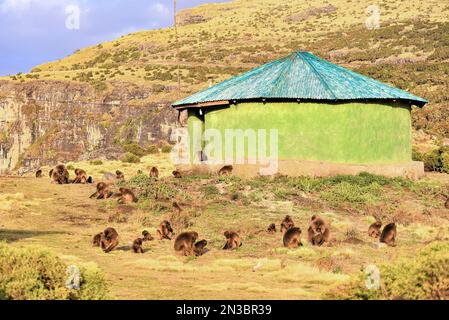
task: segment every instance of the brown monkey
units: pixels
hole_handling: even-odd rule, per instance
[[[143,237],[143,241],[153,241],[154,239],[149,232],[145,230],[145,231],[142,232]]]
[[[85,184],[87,183],[89,178],[84,170],[80,169],[75,169],[75,174],[76,176],[72,183],[75,184]]]
[[[301,233],[302,233],[301,229],[297,227],[294,227],[289,229],[284,233],[283,240],[284,247],[291,248],[296,248],[303,245],[301,241]]]
[[[93,246],[96,247],[100,247],[101,243],[102,233],[98,233],[100,234],[95,235],[92,241]]]
[[[182,178],[182,177],[181,173],[177,170],[176,170],[172,172],[173,176],[176,178]]]
[[[226,166],[225,166],[219,170],[219,176],[230,176],[232,174],[233,170],[233,166],[232,165],[228,165]]]
[[[223,250],[233,250],[238,248],[242,246],[241,238],[240,237],[236,232],[232,231],[226,231],[224,234],[225,238],[226,236],[227,241],[224,247],[223,246]]]
[[[113,193],[110,189],[110,186],[107,184],[103,182],[101,182],[97,184],[97,191],[90,196],[90,198],[92,198],[96,197],[97,200],[102,199],[106,199],[112,197]]]
[[[41,178],[42,177],[42,173],[43,173],[41,169],[38,169],[35,174],[36,178]]]
[[[132,247],[133,252],[136,253],[144,253],[142,246],[144,240],[140,238],[136,238],[138,239],[134,240]]]
[[[310,225],[308,229],[308,238],[309,242],[313,245],[321,246],[322,245],[330,240],[330,229],[327,223],[321,218],[313,215]]]
[[[68,171],[65,167],[66,166],[61,165],[63,168],[62,172],[60,172],[60,184],[69,184],[70,182],[70,175]]]
[[[380,242],[388,245],[394,247],[397,233],[397,228],[395,223],[391,223],[387,225],[386,225],[383,230],[380,237]]]
[[[194,254],[197,256],[201,256],[208,252],[208,250],[206,247],[208,243],[207,241],[203,239],[203,240],[196,242],[194,246]]]
[[[50,174],[50,178],[53,180],[50,182],[60,184],[60,180],[61,178],[59,172],[56,170],[52,169],[49,174]]]
[[[159,176],[159,171],[157,167],[152,167],[151,171],[150,172],[150,177],[158,178]]]
[[[68,171],[65,166],[66,165],[59,164],[61,165],[56,166],[55,170],[53,172],[53,176],[55,171],[58,173],[59,177],[58,183],[61,184],[68,184],[70,175]]]
[[[52,180],[52,183],[63,184],[68,184],[69,182],[69,173],[65,167],[64,165],[59,165],[55,168],[51,170],[50,169],[49,175]]]
[[[157,235],[159,240],[168,239],[166,240],[171,240],[171,237],[174,235],[172,227],[170,223],[171,222],[164,220],[160,225],[157,231]]]
[[[119,180],[124,180],[125,178],[124,174],[122,172],[118,170],[116,172],[116,179]]]
[[[177,237],[174,244],[174,249],[176,254],[186,256],[194,255],[195,253],[195,243],[198,238],[198,233],[196,232],[184,232],[177,236]]]
[[[107,253],[111,252],[112,250],[116,248],[119,243],[118,236],[119,238],[117,231],[113,228],[107,228],[101,235],[101,247],[104,252]]]
[[[137,197],[134,194],[130,189],[122,188],[119,189],[120,193],[120,197],[118,201],[120,204],[136,202],[138,201]]]
[[[293,227],[294,227],[294,223],[292,218],[291,218],[288,214],[284,219],[281,224],[281,232],[284,233],[289,229]]]
[[[381,235],[381,231],[382,223],[379,221],[377,221],[370,225],[370,226],[368,230],[368,234],[370,237],[377,238]]]
[[[276,233],[276,225],[273,223],[268,227],[267,232],[270,233]]]

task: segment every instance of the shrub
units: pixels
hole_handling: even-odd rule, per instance
[[[384,265],[380,267],[381,282],[378,290],[370,290],[365,286],[366,276],[364,273],[360,273],[347,283],[327,293],[326,296],[332,299],[361,299],[365,300],[376,299],[389,299],[426,300],[445,300],[449,299],[449,267],[449,242],[439,242],[431,245],[420,251],[416,257],[402,260],[397,263],[393,264]]]
[[[66,169],[67,167],[67,170],[75,170],[75,167],[72,165],[67,165]]]
[[[213,198],[219,195],[220,195],[219,189],[214,185],[210,184],[202,187],[201,190],[205,197],[209,199]]]
[[[121,161],[127,163],[140,163],[140,157],[132,153],[128,152],[122,157]]]
[[[321,195],[322,198],[334,205],[338,205],[344,202],[348,202],[356,205],[360,205],[368,203],[373,203],[380,200],[382,195],[382,187],[377,182],[367,185],[362,185],[352,184],[346,181],[344,181],[334,185],[327,190],[322,192]]]
[[[424,154],[420,154],[417,152],[414,153],[414,160],[424,162],[425,170],[428,171],[433,171],[449,173],[449,149],[446,147],[441,147],[441,148],[433,150],[429,152]]]
[[[145,149],[141,147],[136,143],[131,143],[123,146],[124,151],[130,153],[131,153],[139,157],[142,157],[146,155],[147,153]]]
[[[147,153],[150,154],[155,154],[159,153],[159,149],[157,145],[150,145],[147,150]]]
[[[18,300],[94,300],[107,299],[108,291],[107,285],[105,280],[98,268],[93,265],[86,265],[80,266],[81,281],[81,285],[79,290],[67,288],[65,283],[67,266],[58,258],[46,250],[37,248],[30,248],[24,249],[14,248],[4,243],[0,243],[0,299]]]
[[[165,145],[161,148],[161,152],[164,153],[170,153],[172,150],[173,148],[174,147],[168,144],[166,145]]]
[[[91,166],[92,165],[99,166],[99,165],[103,165],[103,161],[101,160],[93,160],[89,162]]]

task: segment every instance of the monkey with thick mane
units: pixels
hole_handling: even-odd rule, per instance
[[[123,204],[137,202],[138,200],[137,198],[132,191],[132,190],[124,188],[119,188],[119,192],[117,195],[118,198],[119,196],[118,203]]]
[[[284,218],[284,219],[281,224],[281,231],[283,234],[289,229],[293,227],[294,227],[294,223],[292,218],[288,215]]]
[[[74,184],[84,184],[88,183],[89,178],[87,175],[86,171],[77,168],[77,169],[74,170],[76,176],[74,180],[71,182]]]
[[[228,231],[224,232],[225,239],[227,240],[225,245],[223,248],[223,250],[233,250],[238,248],[242,246],[242,242],[240,237],[236,232],[232,231]]]
[[[159,177],[159,171],[157,167],[152,167],[150,171],[150,177],[157,178]]]
[[[397,232],[397,228],[395,223],[391,223],[387,225],[386,225],[383,230],[380,237],[380,242],[388,245],[393,247],[397,244],[395,244]]]
[[[369,226],[368,233],[369,236],[375,238],[379,238],[381,234],[381,232],[382,222],[378,221],[375,222]]]
[[[69,184],[69,181],[70,175],[68,171],[64,165],[61,164],[50,170],[49,175],[52,180],[52,183],[63,184]]]
[[[106,253],[108,253],[115,249],[119,243],[118,236],[119,238],[117,231],[113,228],[107,228],[102,232],[94,236],[92,243],[93,243],[93,246],[99,246]]]
[[[107,184],[103,182],[99,182],[101,183],[98,183],[96,189],[97,189],[95,193],[93,193],[90,197],[91,199],[96,197],[97,200],[103,199],[107,199],[112,197],[114,193],[110,190],[110,186]]]
[[[284,233],[283,240],[284,247],[291,248],[296,248],[303,245],[301,241],[301,233],[302,233],[301,229],[297,227],[294,227],[289,229]]]
[[[313,245],[320,246],[327,242],[329,242],[330,238],[330,230],[329,226],[324,219],[321,218],[313,215],[310,225],[308,229],[308,238],[309,242]]]
[[[199,236],[197,232],[186,232],[179,234],[175,240],[174,247],[175,253],[179,255],[186,256],[196,255],[195,254],[195,244]]]
[[[165,220],[159,225],[159,227],[157,231],[157,236],[159,240],[168,239],[166,240],[171,240],[172,236],[174,235],[172,227],[169,221]]]
[[[233,170],[233,166],[232,165],[228,165],[223,167],[219,170],[218,175],[221,176],[228,176],[232,175]]]

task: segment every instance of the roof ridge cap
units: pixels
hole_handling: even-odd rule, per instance
[[[303,61],[314,71],[318,78],[318,79],[323,86],[328,90],[335,100],[337,100],[337,96],[335,94],[331,89],[318,71],[312,64],[308,59],[308,55],[312,54],[305,51],[306,55],[300,54],[302,55],[300,55]]]

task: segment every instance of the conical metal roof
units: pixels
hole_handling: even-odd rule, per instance
[[[398,89],[319,58],[308,52],[295,52],[285,57],[261,66],[243,74],[232,78],[177,102],[172,107],[186,107],[215,102],[254,100],[262,99],[275,100],[336,101],[367,100],[402,100],[421,107],[425,105],[428,101],[402,90]]]

